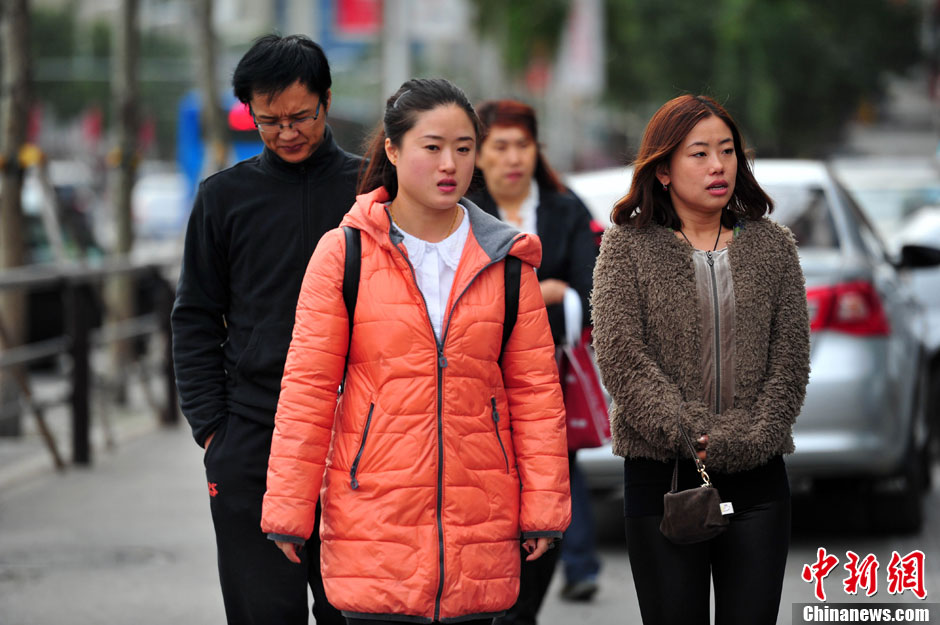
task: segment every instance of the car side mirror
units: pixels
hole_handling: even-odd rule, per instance
[[[897,265],[902,268],[921,268],[932,267],[940,265],[940,249],[928,246],[908,244],[903,246],[900,251],[900,257]]]

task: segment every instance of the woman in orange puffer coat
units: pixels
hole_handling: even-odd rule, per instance
[[[321,565],[327,597],[353,624],[390,621],[487,623],[512,605],[518,593],[520,537],[533,560],[546,551],[567,527],[570,515],[564,412],[547,315],[535,272],[542,252],[538,238],[518,232],[462,198],[472,178],[480,122],[463,92],[445,80],[409,80],[387,102],[383,130],[376,136],[362,187],[375,190],[360,197],[342,222],[361,231],[361,278],[351,338],[342,292],[346,240],[340,228],[325,235],[313,255],[303,283],[278,406],[261,527],[290,559],[314,529],[316,498],[321,497]],[[510,254],[523,260],[517,321],[501,356],[505,293],[503,260]],[[349,344],[345,390],[337,401]]]

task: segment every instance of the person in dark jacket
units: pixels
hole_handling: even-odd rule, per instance
[[[301,554],[302,567],[288,562],[260,530],[261,508],[281,378],[292,331],[296,303],[306,266],[322,234],[336,227],[354,199],[360,159],[343,151],[334,141],[327,119],[331,104],[331,74],[323,49],[307,37],[269,35],[259,38],[240,61],[232,77],[235,96],[249,107],[264,144],[262,153],[205,179],[198,189],[188,226],[172,321],[174,361],[182,411],[190,423],[196,442],[204,448],[210,506],[216,535],[220,579],[228,624],[306,624],[308,620],[307,585],[313,590],[316,623],[345,623],[341,615],[326,600],[320,575],[319,542],[313,539]]]
[[[538,141],[536,112],[525,103],[512,100],[483,102],[477,109],[486,132],[477,157],[477,165],[486,183],[468,197],[488,212],[527,232],[537,233],[543,244],[543,258],[538,274],[555,344],[573,344],[580,340],[582,329],[589,324],[588,298],[592,287],[592,274],[597,250],[589,212],[580,200],[562,184],[542,153]],[[600,566],[595,551],[589,497],[573,453],[568,453],[572,496],[572,521],[564,536],[561,550],[554,550],[539,560],[523,563],[519,599],[508,613],[496,621],[499,625],[518,624],[534,625],[561,551],[566,581],[561,597],[572,600],[590,600],[598,588],[596,579]]]

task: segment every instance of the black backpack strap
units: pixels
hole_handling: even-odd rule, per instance
[[[513,256],[507,256],[504,262],[505,278],[505,310],[502,341],[499,359],[501,361],[507,343],[512,333],[518,313],[521,276],[521,259]]]
[[[347,346],[346,363],[344,370],[342,388],[345,384],[346,368],[348,367],[349,351],[352,335],[354,314],[358,296],[360,278],[361,256],[361,235],[360,230],[349,226],[343,226],[346,246],[342,292],[349,323],[349,345]]]

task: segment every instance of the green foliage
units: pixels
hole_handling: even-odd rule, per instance
[[[902,71],[918,60],[916,7],[886,0],[857,0],[849,4],[835,0],[721,0],[705,12],[682,0],[610,0],[608,7],[609,69],[611,99],[618,103],[661,102],[680,93],[706,93],[725,103],[743,126],[762,155],[818,155],[837,137],[863,100],[875,100],[882,93],[885,73]]]
[[[903,72],[921,59],[918,43],[919,4],[911,0],[718,0],[705,4],[686,0],[605,0],[608,94],[609,102],[647,117],[666,100],[682,93],[704,93],[727,105],[761,156],[813,156],[825,153],[863,102],[876,103],[883,93],[887,74]],[[557,41],[558,24],[543,34],[525,33],[526,29],[548,28],[548,23],[533,19],[520,25],[496,13],[527,15],[545,12],[540,0],[516,0],[506,3],[477,0],[477,7],[487,6],[489,24],[507,20],[503,42],[509,49],[523,39]]]
[[[69,121],[94,103],[105,109],[109,94],[108,82],[99,80],[77,80],[69,74],[71,60],[82,54],[76,40],[83,37],[84,27],[77,27],[74,8],[70,7],[60,11],[36,8],[30,14],[30,51],[34,78],[38,79],[34,84],[34,99],[63,119]]]
[[[494,38],[502,43],[507,65],[511,70],[522,71],[526,68],[530,59],[536,54],[544,54],[550,58],[558,45],[570,4],[568,0],[525,0],[521,1],[491,0],[473,0],[477,10],[477,29],[483,35]]]
[[[91,107],[99,107],[104,114],[106,124],[110,125],[113,115],[110,83],[112,76],[112,25],[107,22],[82,23],[77,21],[73,3],[61,9],[35,8],[31,11],[31,58],[34,65],[34,74],[47,74],[35,83],[35,98],[65,122],[73,120]],[[141,119],[151,117],[155,120],[158,148],[165,158],[171,155],[175,138],[176,111],[179,100],[193,82],[189,71],[181,71],[167,80],[164,70],[158,80],[148,80],[148,68],[162,69],[170,63],[183,65],[191,55],[183,40],[153,32],[142,32],[139,44],[139,99]],[[75,72],[69,72],[73,58]]]

